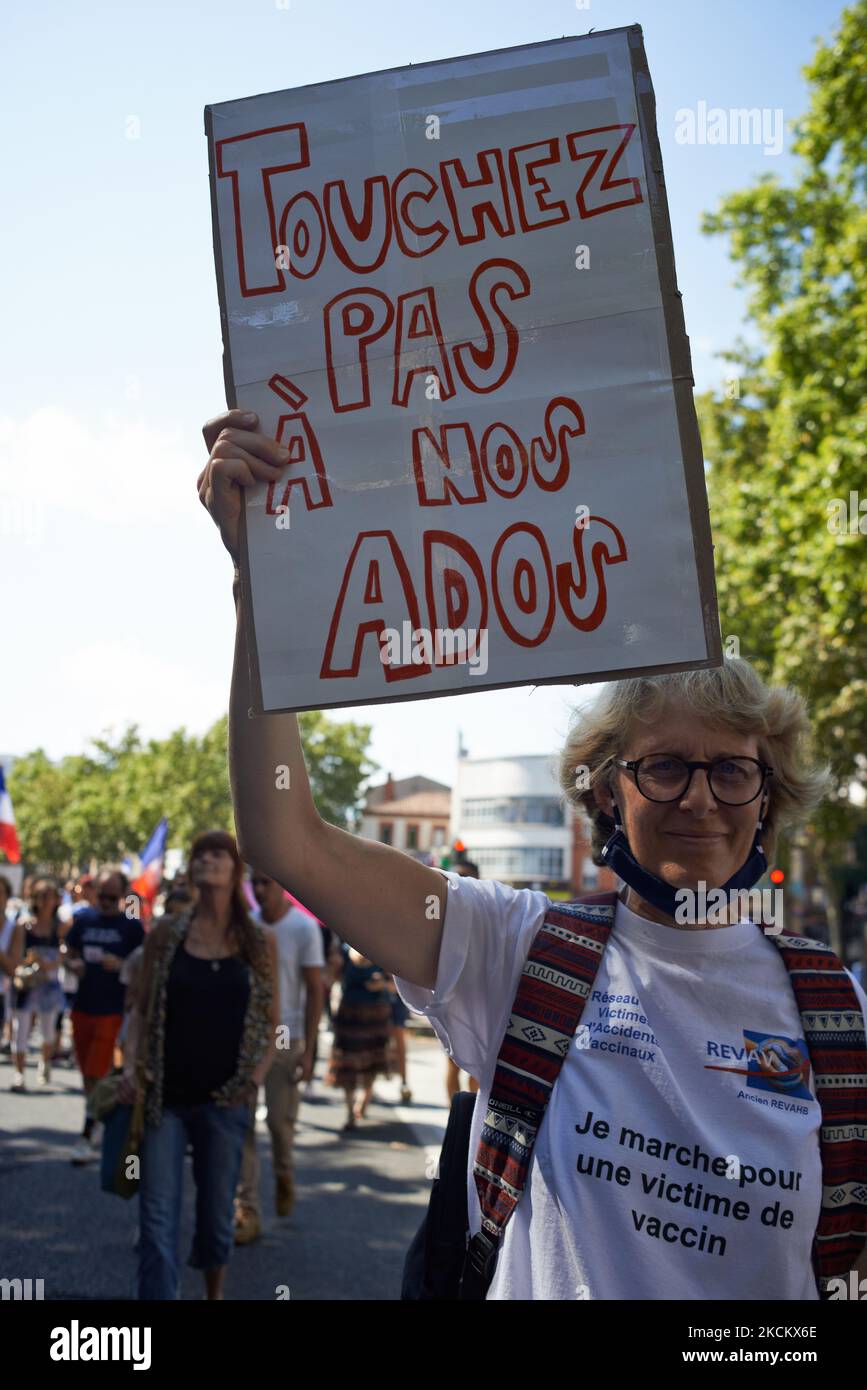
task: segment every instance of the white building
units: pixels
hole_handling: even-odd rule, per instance
[[[572,809],[563,803],[555,774],[556,760],[547,754],[491,758],[458,757],[456,782],[452,797],[451,842],[459,838],[466,847],[466,858],[477,864],[482,878],[494,878],[517,887],[567,888],[572,880],[573,820]]]

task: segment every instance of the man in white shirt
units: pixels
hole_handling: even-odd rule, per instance
[[[259,907],[251,916],[274,934],[278,944],[280,1019],[275,1059],[265,1078],[266,1104],[276,1182],[276,1215],[289,1216],[294,1202],[294,1132],[299,1104],[299,1084],[312,1078],[317,1033],[324,1000],[323,969],[325,963],[321,931],[315,919],[287,901],[282,885],[262,874],[254,873],[250,881]],[[259,1200],[259,1165],[254,1116],[246,1140],[236,1200],[235,1243],[247,1244],[261,1235],[261,1212]]]

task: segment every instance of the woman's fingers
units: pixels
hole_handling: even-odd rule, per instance
[[[244,426],[240,422],[244,417],[241,412],[229,412],[207,423],[203,428],[203,435],[211,457],[220,456],[229,456],[239,449],[262,459],[266,462],[283,465],[289,460],[289,451],[287,447],[255,429],[252,424]],[[257,417],[251,415],[250,420],[257,421]]]
[[[233,430],[223,430],[211,450],[211,459],[240,457],[263,465],[272,470],[282,468],[289,462],[289,449],[264,435]],[[261,474],[264,478],[274,476],[272,473]]]
[[[259,482],[270,482],[280,475],[278,469],[248,454],[243,449],[231,457],[211,459],[198,479],[199,500],[210,510],[228,497],[234,487],[252,486]]]
[[[253,428],[258,422],[257,416],[238,411],[230,411],[217,416],[203,427],[203,434],[209,449],[209,458],[197,481],[199,498],[217,525],[225,546],[238,564],[238,529],[241,507],[240,489],[260,483],[270,483],[277,480],[290,459],[289,449]]]
[[[255,430],[258,423],[258,417],[252,412],[246,412],[238,410],[228,410],[207,421],[203,427],[203,434],[209,454],[217,438],[224,429],[233,427],[250,431]]]
[[[226,457],[234,455],[239,451],[252,455],[266,462],[281,466],[288,462],[290,453],[287,447],[278,443],[267,435],[254,431],[227,427],[220,431],[210,451],[212,457]]]

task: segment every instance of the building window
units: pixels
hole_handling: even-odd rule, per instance
[[[564,808],[559,798],[555,796],[517,796],[513,797],[469,798],[461,800],[461,821],[474,825],[495,824],[528,824],[565,825]]]
[[[446,842],[446,838],[447,828],[442,826],[436,826],[433,830],[432,846],[435,848],[442,848]]]
[[[407,837],[406,848],[412,850],[418,849],[419,845],[419,828],[418,824],[411,824],[407,826]]]
[[[474,851],[471,857],[478,866],[483,877],[519,877],[543,880],[564,878],[564,850],[554,847],[520,847],[498,848],[486,847]]]
[[[379,829],[379,838],[380,842],[391,846],[393,842],[393,827],[392,823],[380,822]]]

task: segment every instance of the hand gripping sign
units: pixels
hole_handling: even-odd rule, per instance
[[[689,353],[676,285],[651,86],[639,27],[633,27],[397,69],[208,106],[206,116],[227,395],[230,405],[258,412],[261,428],[290,449],[280,480],[245,491],[244,587],[258,710],[328,708],[533,683],[580,683],[646,672],[720,664],[721,653],[701,450],[692,402]]]

